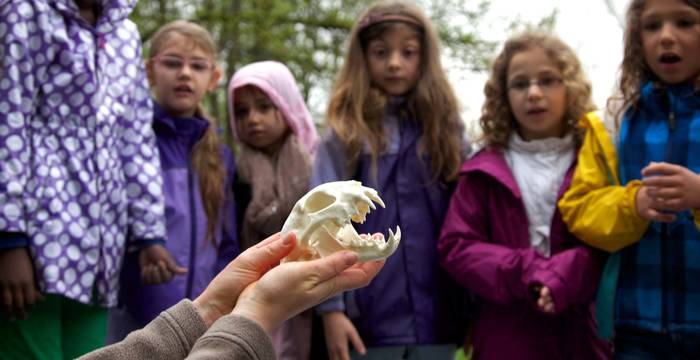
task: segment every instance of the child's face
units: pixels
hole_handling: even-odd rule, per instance
[[[640,21],[641,38],[645,61],[653,73],[657,75],[660,80],[667,84],[675,84],[694,80],[700,72],[700,11],[686,4],[681,0],[649,0],[645,5],[641,14]]]
[[[234,97],[234,113],[236,120],[236,126],[239,137],[242,141],[252,147],[271,154],[277,150],[288,130],[288,127],[282,114],[265,94],[255,86],[245,86],[235,90]]]
[[[399,24],[389,27],[380,37],[371,40],[367,45],[366,55],[371,81],[388,94],[392,96],[400,96],[405,94],[413,88],[418,80],[421,57],[421,45],[419,35],[407,25]]]
[[[524,140],[531,140],[563,136],[564,118],[566,110],[566,89],[563,83],[561,71],[550,59],[542,48],[533,48],[517,53],[511,59],[507,71],[507,87],[509,104],[519,127],[519,133]]]
[[[147,68],[151,84],[154,90],[157,102],[171,115],[181,117],[190,117],[194,115],[198,106],[201,102],[207,91],[214,91],[219,78],[220,72],[211,55],[180,34],[176,33],[171,33],[157,54],[149,60]]]

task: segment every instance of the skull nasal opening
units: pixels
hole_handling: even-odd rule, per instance
[[[316,212],[325,208],[329,206],[335,202],[335,197],[326,193],[321,192],[317,192],[312,194],[304,206],[311,212]]]

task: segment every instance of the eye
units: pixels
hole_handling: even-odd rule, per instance
[[[511,82],[508,86],[508,88],[517,91],[525,91],[530,87],[530,83],[528,80],[520,79],[519,80],[515,80]]]
[[[549,77],[544,77],[538,80],[538,83],[541,87],[546,88],[552,88],[558,85],[562,80],[559,78],[552,76],[547,76]]]
[[[662,21],[653,20],[651,21],[646,21],[642,23],[642,29],[645,31],[655,31],[661,28],[662,23],[660,22]]]
[[[386,49],[382,47],[376,47],[371,49],[371,54],[376,57],[382,58],[386,56]]]
[[[183,60],[178,58],[170,57],[162,57],[160,60],[160,64],[164,67],[170,70],[175,70],[180,69],[183,65]]]
[[[676,26],[679,28],[690,28],[696,25],[697,23],[696,19],[690,18],[682,18],[676,21]]]
[[[255,105],[257,110],[262,113],[266,113],[270,111],[275,109],[274,105],[267,99],[259,99],[261,100],[257,101]]]
[[[204,60],[194,60],[190,62],[190,66],[194,71],[199,72],[205,72],[209,70],[210,68],[210,64],[208,61]]]
[[[249,110],[247,107],[235,107],[234,110],[234,114],[237,118],[241,119],[245,119],[247,117]]]
[[[403,50],[404,57],[409,58],[416,56],[418,52],[418,50],[414,48],[408,48]]]

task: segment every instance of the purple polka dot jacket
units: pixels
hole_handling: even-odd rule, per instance
[[[108,306],[116,305],[120,269],[126,246],[165,237],[164,204],[158,152],[151,124],[153,112],[142,61],[140,37],[134,24],[126,19],[136,0],[96,0],[99,11],[95,27],[80,17],[78,8],[72,0],[0,0],[0,231],[4,234],[20,234],[26,238],[40,288],[44,292],[62,295],[80,302]]]

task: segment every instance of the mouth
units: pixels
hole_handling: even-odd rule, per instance
[[[534,108],[527,110],[526,114],[529,115],[538,115],[546,112],[548,110],[545,108]]]
[[[672,65],[682,61],[682,58],[676,54],[672,53],[664,53],[658,59],[661,64]]]
[[[177,85],[174,90],[176,95],[181,96],[188,96],[193,94],[194,92],[192,88],[190,86],[186,85]]]
[[[369,234],[358,234],[352,224],[353,223],[363,224],[371,210],[376,210],[375,202],[384,208],[385,204],[374,189],[364,191],[364,196],[362,196],[356,201],[349,217],[336,229],[330,229],[326,228],[327,231],[331,232],[335,230],[337,238],[343,242],[349,248],[355,251],[359,256],[361,261],[367,261],[368,258],[375,257],[380,254],[384,257],[389,256],[397,247],[401,237],[400,229],[397,225],[396,233],[389,229],[388,241],[385,241],[385,236],[381,233]]]

